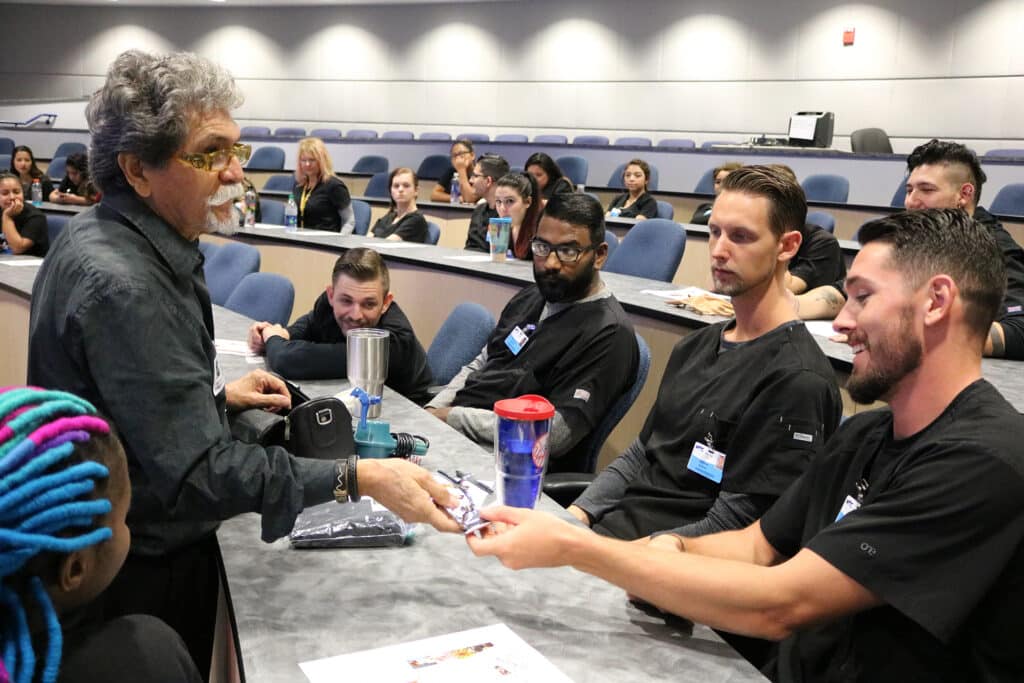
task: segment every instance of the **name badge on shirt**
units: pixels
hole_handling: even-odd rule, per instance
[[[699,442],[695,442],[686,468],[716,483],[721,484],[726,454]]]
[[[518,355],[529,340],[527,333],[522,330],[519,326],[516,326],[509,334],[504,341],[505,344],[514,355]]]
[[[861,504],[857,499],[850,495],[847,495],[834,521],[837,522],[851,512],[860,508]]]
[[[219,364],[219,358],[215,356],[214,363],[214,372],[213,395],[217,396],[224,391],[226,385],[226,381]]]

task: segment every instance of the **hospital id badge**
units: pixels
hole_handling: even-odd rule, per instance
[[[699,442],[695,442],[686,468],[716,483],[721,484],[726,454]]]
[[[851,512],[860,508],[862,504],[856,499],[853,496],[847,495],[834,521],[837,522]]]
[[[518,355],[529,340],[529,338],[525,332],[517,325],[509,334],[504,341],[505,344],[514,355]]]

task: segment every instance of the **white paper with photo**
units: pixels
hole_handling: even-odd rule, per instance
[[[300,667],[310,683],[334,683],[340,680],[358,681],[363,680],[379,683],[485,683],[492,681],[507,683],[572,683],[570,679],[504,624],[503,623],[376,649],[300,663]]]

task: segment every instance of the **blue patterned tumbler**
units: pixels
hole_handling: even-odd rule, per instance
[[[494,405],[497,422],[495,445],[496,469],[496,484],[499,503],[515,507],[534,508],[538,499],[548,458],[548,434],[555,407],[543,397],[536,395],[525,395],[517,398],[498,401]]]

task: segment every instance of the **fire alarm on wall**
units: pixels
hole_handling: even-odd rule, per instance
[[[855,32],[855,28],[850,28],[844,29],[843,34],[843,46],[851,46],[854,44]]]

